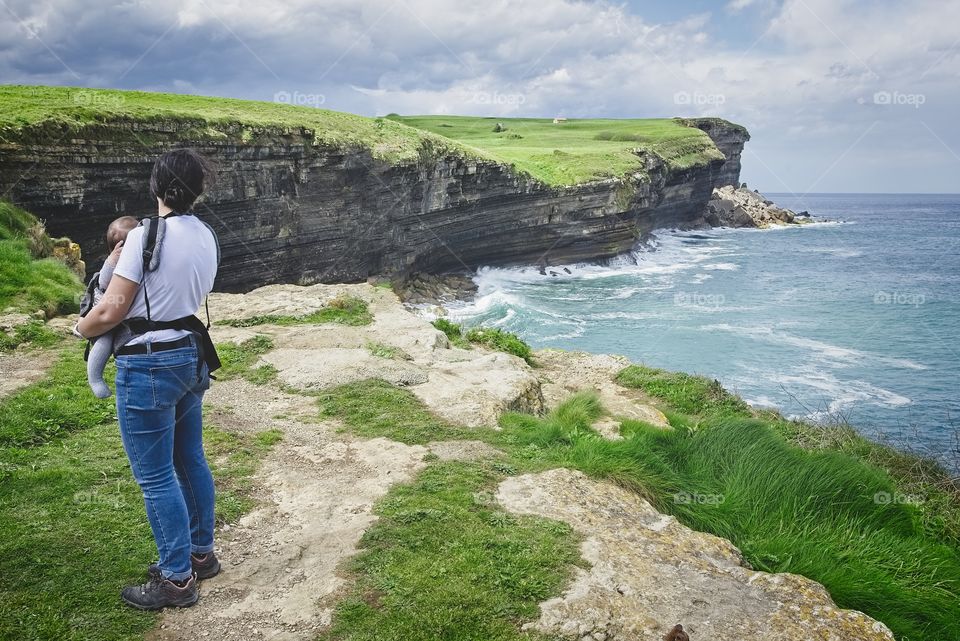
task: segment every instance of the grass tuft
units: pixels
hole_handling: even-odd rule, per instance
[[[412,360],[412,357],[400,348],[380,342],[368,341],[365,346],[371,354],[380,358],[398,360]]]
[[[532,348],[516,335],[498,328],[491,328],[477,327],[466,330],[459,324],[440,318],[432,322],[434,327],[444,332],[453,345],[463,348],[469,348],[471,344],[480,344],[492,349],[515,355],[525,360],[528,364],[532,364]]]
[[[321,393],[316,398],[321,415],[342,418],[352,433],[364,437],[381,436],[408,444],[424,444],[433,440],[451,438],[468,438],[473,431],[453,426],[429,412],[413,394],[376,378],[344,385]]]
[[[619,372],[616,378],[617,382],[627,387],[638,388],[650,395],[665,400],[679,412],[695,415],[714,413],[735,416],[752,416],[751,409],[742,399],[724,390],[719,381],[700,376],[651,368],[641,365],[630,365]]]
[[[532,348],[516,335],[498,328],[471,328],[466,335],[466,340],[471,343],[481,344],[493,349],[520,357],[528,363],[532,363]]]
[[[244,318],[219,320],[214,324],[241,328],[268,324],[284,326],[312,324],[337,323],[352,326],[368,325],[372,322],[373,318],[369,311],[368,304],[362,299],[350,296],[341,296],[330,300],[324,308],[304,315],[295,316],[289,315],[260,315]]]
[[[224,343],[217,345],[217,351],[221,361],[221,367],[214,375],[223,380],[240,377],[256,384],[265,384],[276,379],[277,371],[272,365],[267,364],[254,368],[253,366],[262,355],[273,349],[273,340],[269,336],[258,335],[239,344],[231,343]]]
[[[49,328],[43,321],[33,320],[15,327],[12,333],[0,332],[0,352],[9,351],[14,349],[21,345],[29,345],[33,347],[51,347],[61,342],[61,336],[55,331]]]

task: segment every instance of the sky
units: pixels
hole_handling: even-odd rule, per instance
[[[364,114],[454,114],[543,117],[632,117],[719,116],[746,126],[753,136],[744,153],[742,180],[766,192],[960,192],[960,0],[753,0],[625,2],[559,0],[460,2],[437,0],[168,0],[0,0],[0,83],[61,85],[166,91],[284,102]]]

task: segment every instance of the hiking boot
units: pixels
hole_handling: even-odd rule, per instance
[[[198,594],[195,574],[180,585],[176,582],[163,578],[160,569],[155,565],[151,565],[148,571],[148,583],[124,588],[121,593],[122,600],[132,607],[143,610],[157,610],[166,607],[188,607],[196,603],[198,599]]]
[[[220,563],[215,554],[212,551],[202,555],[191,554],[191,561],[193,571],[198,580],[208,579],[214,577],[219,573],[221,568]]]

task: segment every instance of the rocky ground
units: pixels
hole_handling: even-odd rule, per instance
[[[780,225],[802,224],[810,220],[808,212],[796,213],[788,209],[780,207],[758,192],[749,189],[744,185],[738,188],[730,185],[714,189],[706,209],[705,218],[711,226],[761,228]]]
[[[617,386],[612,377],[625,363],[623,358],[551,351],[537,352],[535,369],[516,357],[477,348],[466,351],[450,345],[445,335],[405,308],[391,290],[367,285],[268,286],[244,295],[213,294],[210,307],[214,319],[243,318],[256,314],[300,314],[317,310],[333,297],[350,295],[367,301],[374,320],[367,326],[322,325],[214,327],[214,340],[242,342],[256,333],[271,335],[275,347],[261,359],[277,369],[278,384],[260,386],[238,379],[216,382],[207,396],[208,419],[223,429],[250,432],[279,428],[284,435],[254,478],[259,506],[235,524],[221,528],[217,540],[225,571],[202,584],[200,602],[194,608],[166,612],[149,638],[169,640],[191,638],[300,640],[314,638],[327,624],[347,581],[337,569],[353,554],[364,530],[375,521],[371,507],[394,484],[410,480],[425,466],[428,453],[445,460],[498,456],[498,450],[476,440],[442,440],[422,446],[409,446],[383,438],[363,439],[340,432],[338,421],[320,417],[311,397],[298,393],[377,376],[409,389],[431,410],[451,422],[480,430],[495,426],[498,415],[507,409],[541,413],[577,390],[594,389],[612,414],[595,426],[608,438],[618,438],[617,416],[635,417],[671,429],[662,414],[640,393]],[[837,609],[821,586],[793,575],[770,575],[745,568],[738,551],[727,541],[688,530],[633,493],[569,470],[552,470],[541,474],[507,478],[497,496],[506,510],[564,520],[585,536],[582,553],[590,569],[578,569],[564,593],[542,604],[541,618],[529,627],[563,638],[591,640],[662,639],[666,626],[681,620],[693,639],[738,640],[746,638],[892,640],[884,626],[859,613]],[[372,355],[370,345],[387,345],[403,356],[388,359]]]

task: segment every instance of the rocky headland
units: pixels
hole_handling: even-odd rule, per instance
[[[311,127],[309,119],[322,110],[283,110],[284,124],[246,120],[234,103],[254,113],[261,103],[204,99],[196,114],[213,106],[224,111],[214,119],[165,107],[145,115],[79,110],[67,89],[27,87],[7,90],[24,110],[49,110],[49,115],[32,123],[0,126],[0,193],[45,221],[51,233],[80,243],[90,271],[105,257],[104,228],[117,215],[145,216],[157,209],[145,190],[154,158],[172,147],[190,145],[211,158],[218,167],[217,181],[198,211],[218,231],[224,258],[215,288],[236,293],[269,283],[361,282],[374,275],[400,279],[414,273],[470,272],[484,265],[557,264],[605,259],[630,250],[639,239],[657,228],[696,228],[708,224],[706,205],[714,189],[739,182],[741,150],[750,136],[743,127],[716,118],[667,121],[671,128],[689,129],[688,140],[670,154],[640,142],[633,148],[634,168],[626,173],[569,184],[550,184],[457,141],[392,121],[323,111],[323,123]],[[123,105],[142,99],[143,93],[103,92],[102,105]],[[174,106],[199,98],[168,96]],[[48,107],[57,100],[66,102],[62,110]],[[559,149],[552,158],[568,158]]]

